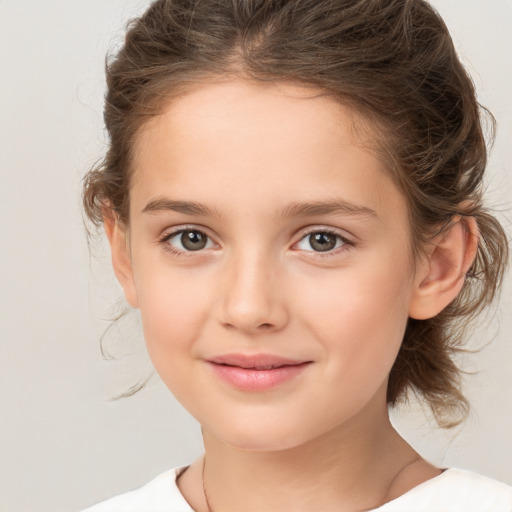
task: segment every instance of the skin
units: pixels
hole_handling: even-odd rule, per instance
[[[200,86],[173,103],[144,127],[136,141],[128,228],[107,215],[105,222],[115,269],[129,303],[141,311],[148,352],[163,381],[203,427],[206,457],[205,480],[212,509],[219,511],[369,510],[440,474],[401,439],[389,422],[386,400],[387,381],[409,317],[428,318],[438,313],[457,295],[476,250],[477,232],[473,219],[456,219],[452,228],[428,248],[420,260],[413,261],[406,200],[387,173],[384,164],[355,136],[358,114],[326,97],[292,84],[253,85],[239,80]],[[233,352],[248,354],[267,353],[311,362],[297,378],[262,393],[240,391],[220,380],[204,360]],[[203,495],[200,459],[179,480],[180,489],[195,511],[208,510]],[[178,230],[200,230],[209,240],[203,249],[187,252]],[[331,250],[321,253],[312,246],[309,234],[331,232],[337,245]],[[299,203],[326,204],[335,202],[344,208],[300,212],[290,207]],[[177,202],[201,203],[205,212],[175,207]]]

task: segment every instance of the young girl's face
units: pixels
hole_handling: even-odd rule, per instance
[[[126,260],[119,248],[117,271],[130,303],[141,311],[148,350],[157,371],[174,394],[212,436],[243,449],[274,450],[298,446],[323,434],[367,426],[385,418],[387,378],[401,343],[416,286],[406,202],[380,162],[357,137],[354,125],[358,115],[331,99],[292,85],[252,85],[238,81],[201,86],[178,100],[141,130],[135,148]],[[123,231],[118,228],[118,246],[122,247]]]

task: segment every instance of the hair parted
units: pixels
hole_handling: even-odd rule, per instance
[[[387,398],[391,406],[405,399],[410,391],[425,398],[440,426],[452,426],[465,417],[468,405],[460,389],[460,372],[452,357],[463,347],[463,325],[491,302],[500,285],[508,260],[508,239],[499,222],[484,208],[482,198],[487,152],[482,123],[485,114],[494,127],[492,116],[478,104],[473,83],[457,57],[448,29],[434,9],[425,0],[155,0],[141,17],[130,22],[123,47],[114,57],[106,59],[107,89],[104,117],[111,144],[102,163],[85,176],[83,198],[86,215],[99,228],[105,215],[115,215],[121,223],[129,224],[129,190],[133,143],[143,124],[175,99],[203,81],[229,77],[260,82],[292,82],[319,89],[378,123],[388,167],[408,201],[413,242],[416,253],[457,216],[475,216],[480,233],[478,252],[459,296],[439,315],[429,320],[409,320],[399,354],[390,374]]]

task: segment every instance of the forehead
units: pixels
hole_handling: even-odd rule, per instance
[[[162,137],[204,137],[228,140],[238,135],[242,137],[250,137],[246,142],[252,141],[260,146],[271,139],[277,133],[282,143],[292,140],[296,141],[300,138],[316,142],[320,139],[335,135],[336,131],[342,130],[345,136],[361,124],[361,117],[348,107],[343,105],[321,90],[290,83],[279,82],[254,84],[246,81],[217,81],[212,83],[199,82],[183,93],[174,98],[162,109],[162,113],[145,124],[137,140],[137,149],[141,148],[148,139],[147,132],[151,132],[151,139],[159,132]]]
[[[295,201],[334,199],[340,196],[358,204],[369,203],[380,208],[393,186],[383,164],[369,147],[375,144],[365,119],[352,109],[318,90],[288,83],[254,84],[243,82],[226,81],[199,86],[173,101],[157,116],[147,123],[136,140],[132,189],[137,207],[143,207],[142,202],[167,193],[192,199],[211,203],[220,202],[224,208],[236,203],[235,197],[261,195],[262,199],[273,201],[276,207]]]

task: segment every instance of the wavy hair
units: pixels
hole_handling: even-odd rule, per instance
[[[408,200],[414,252],[418,251],[457,215],[476,217],[481,237],[478,252],[459,296],[434,319],[408,321],[402,345],[390,374],[387,397],[390,406],[399,403],[412,392],[425,399],[441,426],[449,427],[463,420],[469,407],[461,391],[460,373],[453,356],[464,347],[464,325],[494,299],[508,260],[508,242],[503,228],[484,206],[482,196],[487,149],[481,121],[485,116],[493,127],[493,118],[477,102],[474,85],[458,58],[446,26],[434,8],[423,0],[154,0],[143,15],[129,23],[124,44],[117,54],[106,58],[107,88],[104,117],[110,141],[104,160],[88,173],[84,181],[83,198],[85,212],[94,225],[100,226],[105,215],[115,214],[120,221],[129,224],[129,191],[133,142],[145,122],[200,81],[230,76],[257,82],[289,81],[316,88],[349,105],[379,126],[379,142],[390,172]]]

